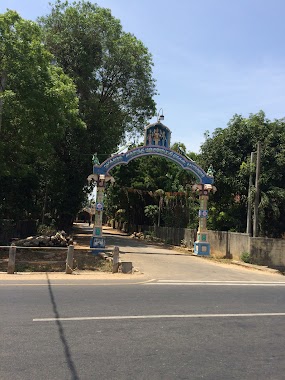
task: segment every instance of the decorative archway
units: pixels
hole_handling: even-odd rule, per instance
[[[102,235],[102,218],[104,207],[103,201],[105,186],[108,181],[114,182],[114,178],[109,173],[116,165],[127,164],[133,159],[150,155],[160,156],[168,159],[179,165],[185,170],[190,171],[197,179],[198,183],[192,186],[192,191],[199,191],[199,199],[200,203],[199,214],[199,225],[198,229],[197,240],[194,244],[194,253],[198,255],[210,255],[210,245],[208,241],[207,226],[206,222],[208,215],[207,204],[209,192],[217,190],[213,185],[214,182],[213,171],[210,167],[207,173],[198,165],[192,160],[185,155],[178,153],[170,148],[170,139],[171,133],[169,129],[158,120],[156,123],[148,125],[145,130],[144,146],[139,147],[129,150],[124,153],[116,153],[100,164],[96,154],[93,157],[93,173],[88,178],[89,181],[94,180],[97,185],[97,193],[95,210],[95,217],[93,233],[90,243],[90,248],[95,251],[99,252],[105,249],[105,240]]]

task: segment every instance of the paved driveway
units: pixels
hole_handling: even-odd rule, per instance
[[[104,233],[108,246],[111,247],[116,245],[120,247],[122,261],[131,261],[136,269],[150,279],[163,280],[196,281],[253,281],[251,282],[262,281],[270,282],[272,281],[285,282],[284,276],[254,269],[245,268],[232,264],[226,264],[212,261],[208,259],[181,252],[161,246],[150,244],[131,238],[125,234],[104,227]]]

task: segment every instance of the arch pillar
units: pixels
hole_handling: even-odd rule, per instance
[[[200,204],[199,211],[199,223],[197,235],[197,239],[194,243],[194,254],[202,256],[210,256],[210,244],[208,240],[207,221],[208,214],[207,203],[208,205],[209,192],[211,191],[216,192],[216,187],[209,184],[195,184],[192,188],[193,191],[199,191],[199,200]]]
[[[88,181],[91,182],[92,180],[96,182],[96,192],[95,217],[93,231],[92,236],[90,240],[90,248],[98,254],[104,250],[106,245],[105,240],[102,233],[102,222],[104,206],[104,196],[106,184],[109,181],[113,183],[116,182],[112,176],[103,174],[93,174],[88,177]]]

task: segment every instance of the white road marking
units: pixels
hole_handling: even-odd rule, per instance
[[[284,317],[285,313],[237,313],[239,314],[233,313],[227,314],[198,314],[166,315],[141,315],[119,316],[112,316],[90,317],[77,317],[43,318],[37,318],[33,319],[33,322],[42,322],[63,321],[77,321],[100,320],[121,320],[144,319],[152,319],[175,318],[214,318],[237,317]]]
[[[88,279],[87,281],[98,281],[97,283],[91,282],[93,283],[81,283],[79,278],[78,282],[68,283],[61,283],[53,282],[54,280],[51,281],[51,284],[53,287],[58,286],[78,286],[82,287],[103,286],[116,286],[137,285],[145,285],[143,284],[157,280],[153,279],[143,281],[133,282],[124,282],[125,280],[124,279],[120,280],[120,282],[110,282],[112,283],[100,282],[105,280],[92,279],[90,280]],[[41,286],[46,287],[50,285],[47,283],[6,283],[4,284],[0,284],[0,287],[4,287],[21,286],[21,287],[28,286]]]
[[[271,281],[267,282],[263,281],[253,281],[243,280],[245,281],[239,280],[216,280],[195,280],[197,281],[189,280],[182,280],[184,281],[178,280],[158,280],[158,282],[165,283],[165,282],[178,283],[184,282],[185,283],[206,283],[204,282],[211,283],[280,283],[285,284],[285,281],[275,282],[277,281]]]
[[[143,285],[158,285],[179,286],[193,286],[197,285],[210,286],[285,286],[285,282],[278,282],[250,281],[197,281],[165,280],[159,280],[156,282],[146,283]]]

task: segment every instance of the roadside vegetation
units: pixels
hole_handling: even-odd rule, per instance
[[[56,1],[49,15],[39,18],[37,23],[24,19],[12,10],[0,15],[0,180],[0,220],[11,220],[36,219],[42,225],[54,224],[58,229],[69,229],[77,213],[86,201],[89,190],[86,179],[92,171],[92,156],[96,152],[101,162],[109,156],[124,140],[127,133],[135,135],[141,133],[149,117],[156,111],[153,97],[156,92],[152,71],[152,58],[146,47],[134,36],[123,31],[120,21],[114,18],[110,11],[89,2],[80,1],[71,5],[66,2]]]
[[[88,195],[92,189],[85,180],[92,170],[92,157],[95,152],[101,163],[122,144],[131,139],[137,144],[150,118],[156,112],[154,98],[156,94],[155,80],[152,74],[152,56],[143,43],[130,33],[123,30],[120,21],[112,16],[111,11],[85,1],[69,3],[58,0],[51,7],[50,14],[40,17],[37,22],[27,21],[14,11],[8,11],[0,16],[0,234],[15,227],[19,221],[35,221],[40,232],[46,229],[69,231],[77,214],[88,201]],[[183,143],[175,142],[171,148],[185,154],[206,170],[212,165],[214,169],[215,185],[218,190],[215,194],[210,194],[208,228],[215,230],[246,232],[249,175],[255,173],[255,164],[250,163],[251,152],[256,152],[257,142],[261,142],[261,163],[259,213],[259,235],[277,238],[285,237],[285,119],[271,120],[261,111],[246,118],[240,114],[235,114],[226,126],[215,130],[212,134],[205,132],[205,140],[200,149],[200,153],[187,152]],[[115,167],[111,172],[117,182],[107,188],[105,201],[106,221],[111,223],[115,220],[122,225],[149,225],[197,228],[199,203],[191,188],[196,179],[173,163],[158,157],[146,157],[133,160],[126,166]],[[253,185],[250,190],[250,204],[253,208],[255,189]]]

